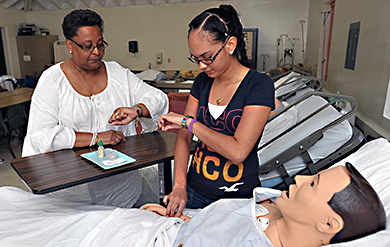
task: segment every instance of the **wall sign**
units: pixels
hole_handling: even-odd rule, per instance
[[[355,70],[356,57],[357,53],[358,42],[360,30],[360,22],[361,21],[350,24],[350,27],[348,41],[346,54],[345,67],[346,69]]]

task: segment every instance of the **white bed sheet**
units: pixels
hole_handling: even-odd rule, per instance
[[[283,84],[283,86],[281,86],[275,90],[275,97],[278,98],[291,92],[300,88],[297,92],[286,99],[283,100],[287,102],[287,103],[291,103],[303,95],[308,92],[314,91],[314,89],[305,86],[305,85],[310,79],[303,77],[299,73],[293,72],[292,72],[287,75],[281,78],[274,83],[275,87],[275,88]]]
[[[107,242],[112,246],[171,246],[180,226],[184,222],[177,218],[163,219],[153,213],[146,211],[137,211],[130,209],[113,208],[108,206],[86,205],[79,203],[64,201],[57,198],[33,195],[20,189],[11,187],[0,187],[0,246],[73,246],[107,246]],[[390,179],[390,143],[384,139],[377,139],[366,144],[359,150],[335,165],[343,165],[347,161],[353,164],[371,184],[377,192],[385,207],[387,219],[387,229],[363,238],[345,243],[329,245],[333,247],[390,247]],[[159,242],[154,243],[157,234]]]
[[[310,79],[305,78],[301,77],[293,77],[288,81],[292,81],[291,82],[287,84],[282,86],[275,90],[275,97],[279,98],[280,97],[296,90],[299,91],[307,88],[306,85],[306,84]],[[314,90],[312,89],[311,89],[312,91]]]
[[[144,247],[149,246],[172,246],[181,225],[185,222],[178,218],[163,218],[154,213],[144,210],[116,208],[108,206],[88,205],[63,200],[50,196],[34,195],[15,187],[0,187],[0,246],[14,247],[27,246],[32,247],[73,246],[107,246],[107,242],[112,246]]]
[[[296,72],[292,71],[294,72],[291,72],[277,80],[274,84],[275,88],[280,86],[281,85],[287,83],[287,82],[292,80],[293,76],[294,77],[300,76],[300,74]]]

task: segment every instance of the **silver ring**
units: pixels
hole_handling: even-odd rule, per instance
[[[117,141],[120,140],[120,137],[117,137],[116,139]]]

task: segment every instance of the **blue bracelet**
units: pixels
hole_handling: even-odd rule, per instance
[[[138,116],[141,117],[143,115],[143,111],[142,107],[136,104],[134,105],[133,106],[133,107],[137,107],[141,110],[140,111],[139,113],[137,109],[137,112]]]

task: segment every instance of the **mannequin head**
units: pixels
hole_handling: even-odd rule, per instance
[[[351,177],[351,182],[345,189],[338,193],[337,192],[328,203],[336,213],[342,217],[344,221],[344,228],[331,239],[331,243],[335,243],[349,241],[374,233],[381,230],[385,229],[386,225],[386,215],[382,204],[376,193],[367,181],[356,169],[352,164],[346,162],[346,167]]]
[[[290,185],[289,192],[285,191],[275,201],[283,216],[282,223],[288,230],[282,234],[287,241],[291,241],[288,236],[294,235],[310,246],[347,241],[362,237],[385,228],[385,213],[382,205],[376,193],[368,183],[357,171],[350,163],[345,166],[339,166],[326,170],[322,171],[315,175],[311,176],[295,176],[296,184]]]

